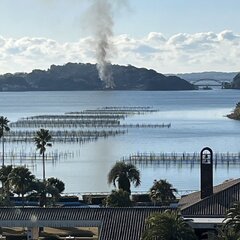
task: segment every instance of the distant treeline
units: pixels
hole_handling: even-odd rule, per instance
[[[0,76],[0,91],[62,91],[85,90],[104,90],[105,87],[103,82],[99,78],[96,66],[95,64],[71,63],[60,66],[53,65],[47,70],[34,70],[29,73],[18,73],[12,74],[8,73]],[[137,68],[130,65],[126,66],[112,65],[111,68],[115,85],[114,90],[193,90],[194,86],[188,82],[176,76],[166,76],[155,71],[144,68]]]

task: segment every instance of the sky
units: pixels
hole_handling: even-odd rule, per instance
[[[111,38],[112,46],[108,59],[114,64],[126,65],[130,64],[139,67],[145,67],[163,73],[176,73],[210,71],[239,72],[240,42],[239,14],[240,0],[114,0],[109,0],[112,5],[111,14],[113,22],[113,34]],[[29,72],[35,69],[48,69],[52,64],[61,65],[70,62],[96,63],[95,38],[94,34],[89,27],[89,22],[92,17],[89,13],[89,7],[95,0],[0,0],[0,73],[15,72]]]

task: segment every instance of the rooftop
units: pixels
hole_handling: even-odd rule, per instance
[[[142,234],[146,227],[145,219],[153,213],[165,211],[167,208],[155,207],[119,208],[37,208],[0,208],[0,227],[20,227],[18,226],[32,227],[36,226],[41,227],[99,227],[100,231],[100,240],[130,240],[128,239],[140,240]]]
[[[183,215],[186,216],[205,216],[224,217],[227,210],[231,207],[233,203],[240,200],[240,179],[232,179],[223,182],[223,183],[213,187],[213,195],[210,196],[203,199],[201,199],[201,192],[195,192],[183,197],[179,202],[179,206]]]

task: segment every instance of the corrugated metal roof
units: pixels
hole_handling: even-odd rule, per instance
[[[166,208],[155,207],[137,208],[0,208],[0,227],[9,227],[24,226],[28,227],[37,226],[47,226],[51,227],[62,226],[68,227],[72,226],[96,226],[100,227],[100,240],[140,240],[142,234],[146,227],[145,222],[146,218],[153,213],[165,211]]]
[[[227,210],[231,207],[233,203],[240,200],[240,179],[236,179],[234,180],[230,180],[226,181],[219,185],[218,185],[213,188],[213,195],[210,196],[203,199],[202,200],[200,196],[201,192],[196,192],[188,195],[182,198],[179,202],[180,209],[183,216],[216,216],[214,217],[224,216]]]

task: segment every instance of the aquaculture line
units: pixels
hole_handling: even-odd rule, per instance
[[[121,135],[127,133],[129,128],[170,128],[172,123],[149,124],[148,122],[144,123],[130,123],[125,120],[131,116],[143,114],[149,114],[159,111],[150,107],[142,107],[138,106],[124,107],[119,107],[105,107],[97,109],[87,110],[76,112],[71,112],[63,114],[57,114],[41,115],[26,117],[22,118],[15,122],[9,123],[11,131],[5,134],[5,141],[10,142],[31,142],[37,131],[41,128],[49,129],[53,142],[74,143],[83,143],[96,140],[99,138],[104,138],[112,136]]]
[[[131,155],[127,157],[123,157],[121,160],[128,162],[134,163],[147,164],[155,164],[176,163],[181,163],[190,164],[199,163],[200,161],[200,153],[176,153],[172,152],[174,153],[141,153],[131,154]],[[215,165],[218,164],[240,164],[240,152],[236,153],[228,153],[230,152],[222,153],[218,153],[220,152],[213,154],[213,162]]]
[[[158,112],[158,110],[147,107],[136,106],[124,107],[115,107],[106,107],[81,111],[71,112],[63,114],[47,114],[24,117],[15,122],[9,123],[10,131],[5,133],[4,140],[6,143],[27,144],[34,144],[33,140],[40,128],[48,129],[50,134],[52,137],[51,142],[55,143],[54,148],[55,152],[50,152],[46,153],[46,160],[56,161],[62,158],[68,159],[74,157],[76,152],[75,150],[62,152],[62,149],[68,149],[59,144],[65,143],[68,144],[84,144],[89,142],[96,141],[100,138],[106,138],[126,134],[133,128],[170,128],[172,123],[164,123],[152,124],[147,121],[141,121],[141,123],[128,121],[130,117],[134,117],[136,115],[152,114]],[[24,163],[27,161],[35,161],[41,159],[41,155],[32,150],[28,147],[19,152],[14,145],[9,145],[13,147],[9,151],[5,151],[4,156],[6,160],[13,161],[20,161]],[[2,157],[2,153],[0,149],[0,157]]]

